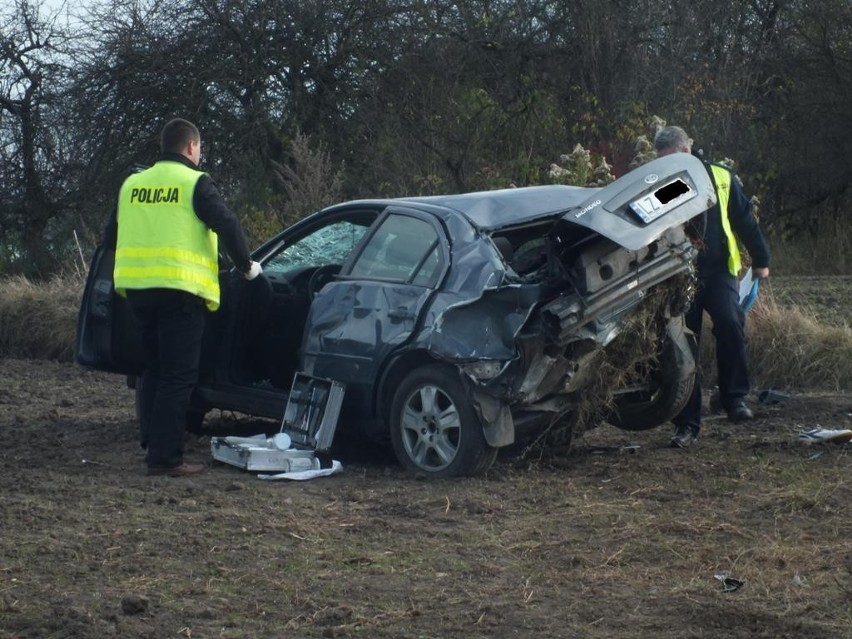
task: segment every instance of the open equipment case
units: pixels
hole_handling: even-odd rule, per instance
[[[323,468],[322,460],[332,444],[342,403],[345,386],[339,382],[296,372],[284,413],[279,434],[269,439],[262,434],[251,437],[220,436],[211,438],[211,451],[214,459],[253,472],[295,472]]]

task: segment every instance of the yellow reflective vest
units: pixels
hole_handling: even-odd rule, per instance
[[[118,201],[118,227],[114,275],[114,283],[117,294],[124,296],[127,289],[171,288],[185,291],[203,298],[209,310],[217,310],[220,300],[218,273],[218,237],[195,214],[192,201],[196,183],[204,173],[175,161],[160,161],[148,169],[127,178],[121,188]]]
[[[729,255],[727,266],[730,273],[734,276],[738,276],[742,263],[737,241],[730,225],[728,209],[729,205],[732,174],[730,170],[718,165],[709,164],[712,174],[719,205],[722,226],[725,236]]]

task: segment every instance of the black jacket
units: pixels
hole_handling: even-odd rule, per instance
[[[250,255],[244,231],[237,217],[229,208],[209,175],[204,174],[197,181],[193,195],[193,208],[197,216],[204,224],[218,235],[219,241],[238,270],[248,272],[250,265]],[[111,215],[104,230],[103,244],[114,249],[117,241],[117,208]],[[198,170],[197,166],[184,156],[178,153],[164,152],[157,161],[174,161],[179,162],[193,169]]]
[[[752,205],[743,190],[739,179],[732,171],[728,208],[728,217],[731,229],[739,242],[749,253],[753,268],[769,267],[770,254],[768,245],[758,223],[753,214]],[[703,240],[704,245],[697,260],[699,275],[721,271],[726,271],[729,253],[721,219],[722,218],[718,202],[707,214],[707,224]],[[705,163],[708,173],[712,177],[710,167]]]

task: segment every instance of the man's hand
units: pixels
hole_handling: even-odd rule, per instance
[[[258,262],[252,261],[250,263],[250,269],[244,273],[244,277],[248,280],[253,280],[264,271],[261,266]]]
[[[769,275],[769,267],[764,267],[760,268],[753,268],[752,271],[753,277],[756,279],[768,279]]]

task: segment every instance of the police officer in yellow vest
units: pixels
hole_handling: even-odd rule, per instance
[[[209,176],[198,169],[201,156],[200,132],[192,123],[182,119],[173,119],[161,131],[161,156],[153,166],[126,179],[121,188],[118,200],[114,281],[116,292],[126,297],[141,333],[146,362],[141,391],[141,444],[147,449],[146,460],[149,475],[183,476],[201,472],[203,465],[184,463],[183,456],[185,418],[193,388],[197,382],[205,314],[218,308],[220,300],[218,273],[218,243],[220,239],[237,268],[250,280],[261,272],[260,264],[251,261],[244,232],[240,222],[226,204]]]
[[[745,316],[739,302],[737,278],[741,265],[738,241],[743,244],[751,256],[753,277],[764,279],[769,276],[769,248],[738,179],[727,166],[705,163],[716,191],[718,202],[706,215],[706,224],[697,261],[698,287],[696,298],[686,317],[686,324],[700,340],[703,315],[705,311],[711,316],[716,344],[716,354],[720,399],[730,421],[741,422],[753,419],[753,415],[744,400],[750,389],[744,330]],[[672,446],[685,448],[698,439],[701,417],[701,375],[699,371],[693,393],[687,405],[674,420]],[[692,153],[692,141],[681,127],[668,126],[657,132],[654,143],[658,157],[678,152]]]

